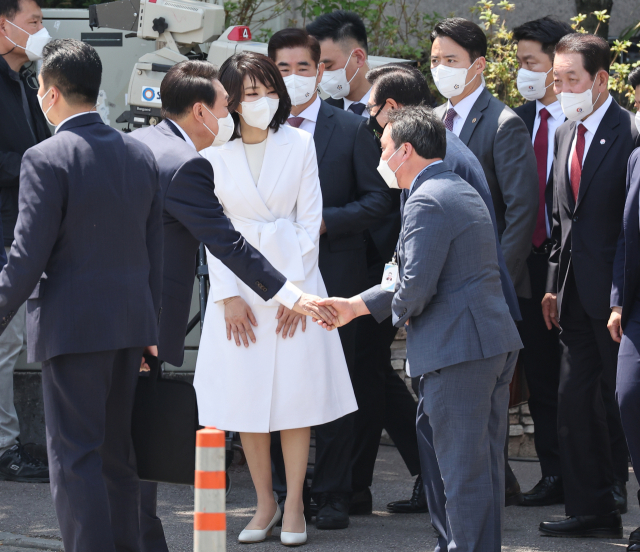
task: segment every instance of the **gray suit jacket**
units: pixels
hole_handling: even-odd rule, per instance
[[[458,137],[476,155],[484,170],[493,200],[501,244],[507,266],[519,297],[531,298],[531,288],[526,261],[531,251],[531,242],[537,219],[539,196],[536,159],[530,136],[524,123],[514,112],[484,89],[473,106]],[[446,103],[434,109],[442,119],[446,114]]]
[[[383,291],[376,285],[360,295],[378,323],[391,314],[395,326],[400,327],[410,320],[407,330],[407,351],[411,377],[463,362],[487,358],[523,347],[501,289],[493,226],[487,208],[478,193],[466,182],[449,170],[445,164],[439,164],[428,168],[416,182],[404,208],[402,229],[397,249],[400,268],[399,283],[394,293]]]

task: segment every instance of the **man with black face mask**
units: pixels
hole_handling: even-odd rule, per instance
[[[42,23],[41,0],[0,0],[0,122],[0,198],[1,212],[0,239],[4,234],[4,248],[0,247],[0,265],[6,264],[6,253],[14,240],[14,229],[18,213],[18,196],[20,167],[24,152],[51,135],[37,100],[38,83],[32,68],[34,61],[41,59],[42,49],[50,38]],[[20,428],[13,400],[13,374],[18,357],[26,342],[26,327],[25,308],[23,304],[0,338],[0,479],[27,482],[47,482],[49,477],[48,470],[45,465],[29,456],[19,442]]]

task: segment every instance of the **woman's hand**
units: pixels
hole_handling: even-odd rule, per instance
[[[224,300],[227,339],[231,340],[232,333],[237,346],[241,346],[240,339],[243,342],[245,347],[249,347],[249,338],[253,344],[257,342],[251,326],[257,326],[258,325],[252,310],[242,297],[236,296]]]
[[[283,329],[282,336],[284,340],[288,336],[293,337],[299,322],[302,318],[302,332],[306,331],[306,317],[291,310],[280,304],[276,317],[278,321],[276,330],[276,334],[279,334],[281,329]]]

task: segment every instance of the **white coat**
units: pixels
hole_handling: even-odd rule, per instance
[[[211,286],[194,379],[201,424],[225,430],[262,433],[324,424],[356,410],[357,405],[337,330],[328,332],[309,320],[304,334],[299,326],[293,338],[283,338],[275,333],[278,303],[275,299],[265,302],[218,260],[207,251]],[[277,132],[269,130],[263,164],[257,186],[253,181],[241,139],[234,140],[220,147],[209,148],[202,153],[212,163],[215,179],[215,193],[235,228],[294,284],[304,291],[324,297],[326,289],[318,267],[319,230],[322,218],[322,200],[313,135],[289,126],[281,126]],[[239,347],[226,337],[223,299],[238,295],[242,296],[252,309],[259,325],[254,328],[257,343]]]

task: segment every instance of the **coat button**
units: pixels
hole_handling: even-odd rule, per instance
[[[578,222],[579,217],[577,216],[576,216],[573,218],[573,222]]]

